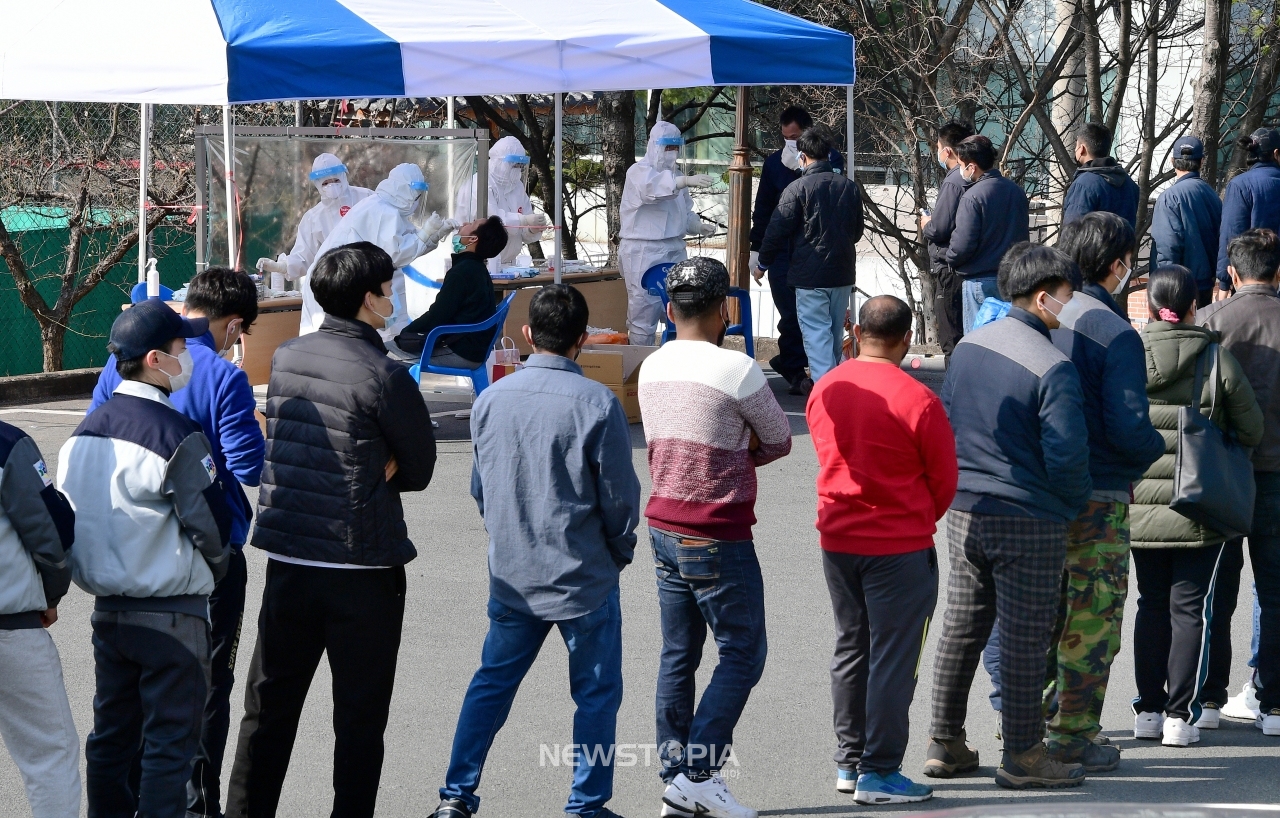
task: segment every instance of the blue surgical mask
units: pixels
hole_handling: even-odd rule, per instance
[[[467,252],[467,248],[460,235],[454,235],[452,239],[452,249],[455,254],[459,254]]]

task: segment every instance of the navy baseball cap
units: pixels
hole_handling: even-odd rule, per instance
[[[1201,140],[1194,136],[1184,136],[1175,141],[1172,151],[1172,158],[1176,159],[1191,160],[1200,160],[1204,158],[1204,146]]]
[[[115,320],[111,328],[107,348],[121,360],[128,360],[141,357],[152,350],[165,348],[175,338],[186,338],[199,337],[207,332],[208,322],[207,318],[188,319],[181,316],[160,299],[147,299],[123,311]]]

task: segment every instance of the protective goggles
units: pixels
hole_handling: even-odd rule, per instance
[[[515,165],[530,165],[530,158],[526,155],[507,155],[509,156],[500,157],[501,160]]]
[[[346,165],[341,164],[336,165],[312,171],[309,175],[310,180],[317,181],[342,174],[347,173]]]
[[[423,181],[414,181],[409,184],[410,188],[416,191],[423,192],[427,192],[429,188],[428,182]]]
[[[657,139],[657,145],[664,147],[679,147],[685,145],[685,140],[680,136],[664,136]]]

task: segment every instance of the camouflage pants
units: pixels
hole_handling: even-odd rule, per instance
[[[1048,723],[1048,744],[1069,750],[1091,740],[1098,734],[1110,668],[1120,646],[1123,613],[1128,584],[1130,537],[1129,504],[1091,500],[1068,529],[1068,550],[1062,585],[1062,599],[1055,634],[1048,653],[1046,687],[1044,697],[1046,719],[1051,711],[1050,706],[1056,695],[1058,708]]]

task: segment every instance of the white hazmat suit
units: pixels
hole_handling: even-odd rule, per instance
[[[404,163],[393,168],[386,179],[378,185],[374,195],[366,198],[350,210],[326,239],[317,252],[317,258],[332,248],[356,242],[367,241],[377,245],[389,254],[396,269],[392,281],[393,316],[379,332],[385,341],[392,339],[409,323],[405,302],[405,287],[402,269],[420,256],[434,249],[442,238],[457,228],[457,223],[452,220],[443,220],[434,214],[421,228],[416,228],[410,219],[418,209],[427,188],[421,169],[414,164]],[[303,302],[300,335],[317,330],[325,315],[311,292],[309,268],[307,276],[302,279]]]
[[[540,240],[548,222],[545,214],[535,212],[526,190],[522,171],[529,163],[525,149],[514,136],[505,136],[498,140],[489,150],[488,203],[488,216],[499,216],[507,227],[509,240],[499,257],[502,266],[511,266],[524,245],[532,244]],[[464,224],[477,218],[475,204],[478,175],[473,175],[469,185],[459,191],[454,218]]]
[[[262,258],[257,261],[257,269],[261,272],[284,274],[287,280],[296,280],[305,276],[318,255],[319,248],[338,223],[357,203],[373,194],[368,188],[349,186],[346,167],[333,154],[323,153],[315,158],[309,178],[320,194],[320,202],[308,210],[299,222],[295,243],[291,252],[287,254],[281,253],[277,259]]]
[[[688,188],[710,186],[715,180],[709,175],[682,175],[676,168],[679,146],[683,143],[678,126],[665,122],[657,122],[649,135],[645,157],[629,168],[620,205],[620,229],[619,260],[628,295],[628,333],[631,344],[653,345],[657,324],[662,314],[661,300],[645,291],[641,284],[642,275],[656,264],[684,261],[687,257],[685,235],[709,235],[715,231],[715,225],[702,222],[695,211]]]

